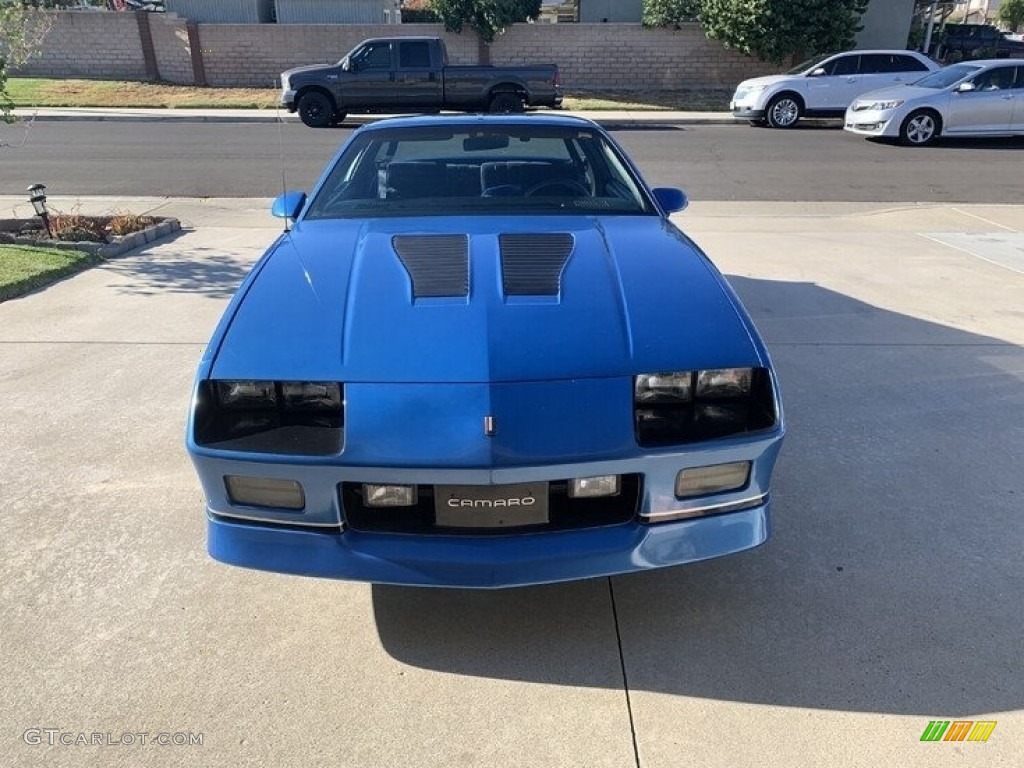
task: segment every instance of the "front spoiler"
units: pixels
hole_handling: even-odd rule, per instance
[[[701,561],[750,549],[764,543],[770,532],[770,503],[738,512],[647,526],[636,522],[593,529],[499,536],[422,536],[290,528],[237,522],[208,513],[208,552],[214,559],[232,565],[289,574],[397,585],[490,589],[541,584],[612,575]]]

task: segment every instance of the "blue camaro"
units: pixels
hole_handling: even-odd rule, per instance
[[[769,480],[784,433],[777,383],[767,351],[739,300],[707,257],[667,219],[687,203],[679,189],[650,189],[611,137],[597,124],[570,116],[527,116],[389,118],[353,132],[310,195],[289,192],[274,202],[274,214],[295,220],[255,266],[227,308],[198,369],[186,441],[207,497],[209,553],[218,561],[271,571],[393,584],[493,588],[602,576],[703,560],[756,547],[769,535]]]

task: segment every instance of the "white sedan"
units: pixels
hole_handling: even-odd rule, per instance
[[[1024,59],[995,59],[959,63],[930,74],[910,85],[881,89],[864,94],[851,103],[845,114],[844,130],[864,136],[896,138],[906,145],[923,146],[941,137],[967,137],[1024,135]]]

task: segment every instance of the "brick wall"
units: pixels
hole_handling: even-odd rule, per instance
[[[666,89],[703,88],[730,88],[743,78],[778,70],[772,65],[740,55],[707,38],[698,24],[685,24],[678,30],[644,28],[638,24],[581,23],[573,24],[515,24],[485,51],[493,64],[558,63],[565,88]],[[452,64],[476,64],[480,59],[481,45],[474,33],[452,34],[433,24],[373,25],[258,25],[200,24],[198,33],[208,85],[220,86],[271,86],[281,71],[299,65],[336,61],[360,41],[374,36],[439,35],[445,39]],[[60,12],[39,56],[20,71],[25,74],[140,79],[146,75],[134,14]],[[185,21],[172,14],[150,14],[150,22],[160,77],[171,82],[192,83],[192,66]]]
[[[78,12],[60,12],[45,39],[40,54],[17,70],[16,74],[73,77],[101,77],[136,80],[146,79],[146,71],[136,17],[132,13]]]
[[[568,88],[621,88],[670,89],[732,87],[742,79],[779,70],[772,65],[738,54],[707,38],[699,24],[683,24],[679,30],[645,28],[639,24],[578,23],[574,24],[516,24],[491,45],[491,61],[496,64],[518,64],[532,62],[554,62],[559,65],[562,83]]]

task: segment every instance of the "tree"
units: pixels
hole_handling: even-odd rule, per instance
[[[541,8],[541,0],[432,0],[431,5],[449,31],[460,32],[464,26],[468,26],[476,31],[482,40],[489,43],[510,24],[535,19],[539,16]]]
[[[852,48],[856,32],[860,29],[859,21],[870,0],[701,0],[700,19],[708,36],[719,40],[728,47],[778,64],[796,55],[802,57]]]
[[[52,22],[52,16],[30,3],[12,2],[0,2],[0,122],[14,123],[12,102],[6,88],[9,70],[23,64],[37,52]]]
[[[644,0],[642,20],[644,26],[653,27],[673,27],[682,22],[696,21],[701,0]]]
[[[998,15],[999,21],[1012,31],[1017,31],[1020,26],[1024,23],[1024,0],[1002,0],[999,9]]]

